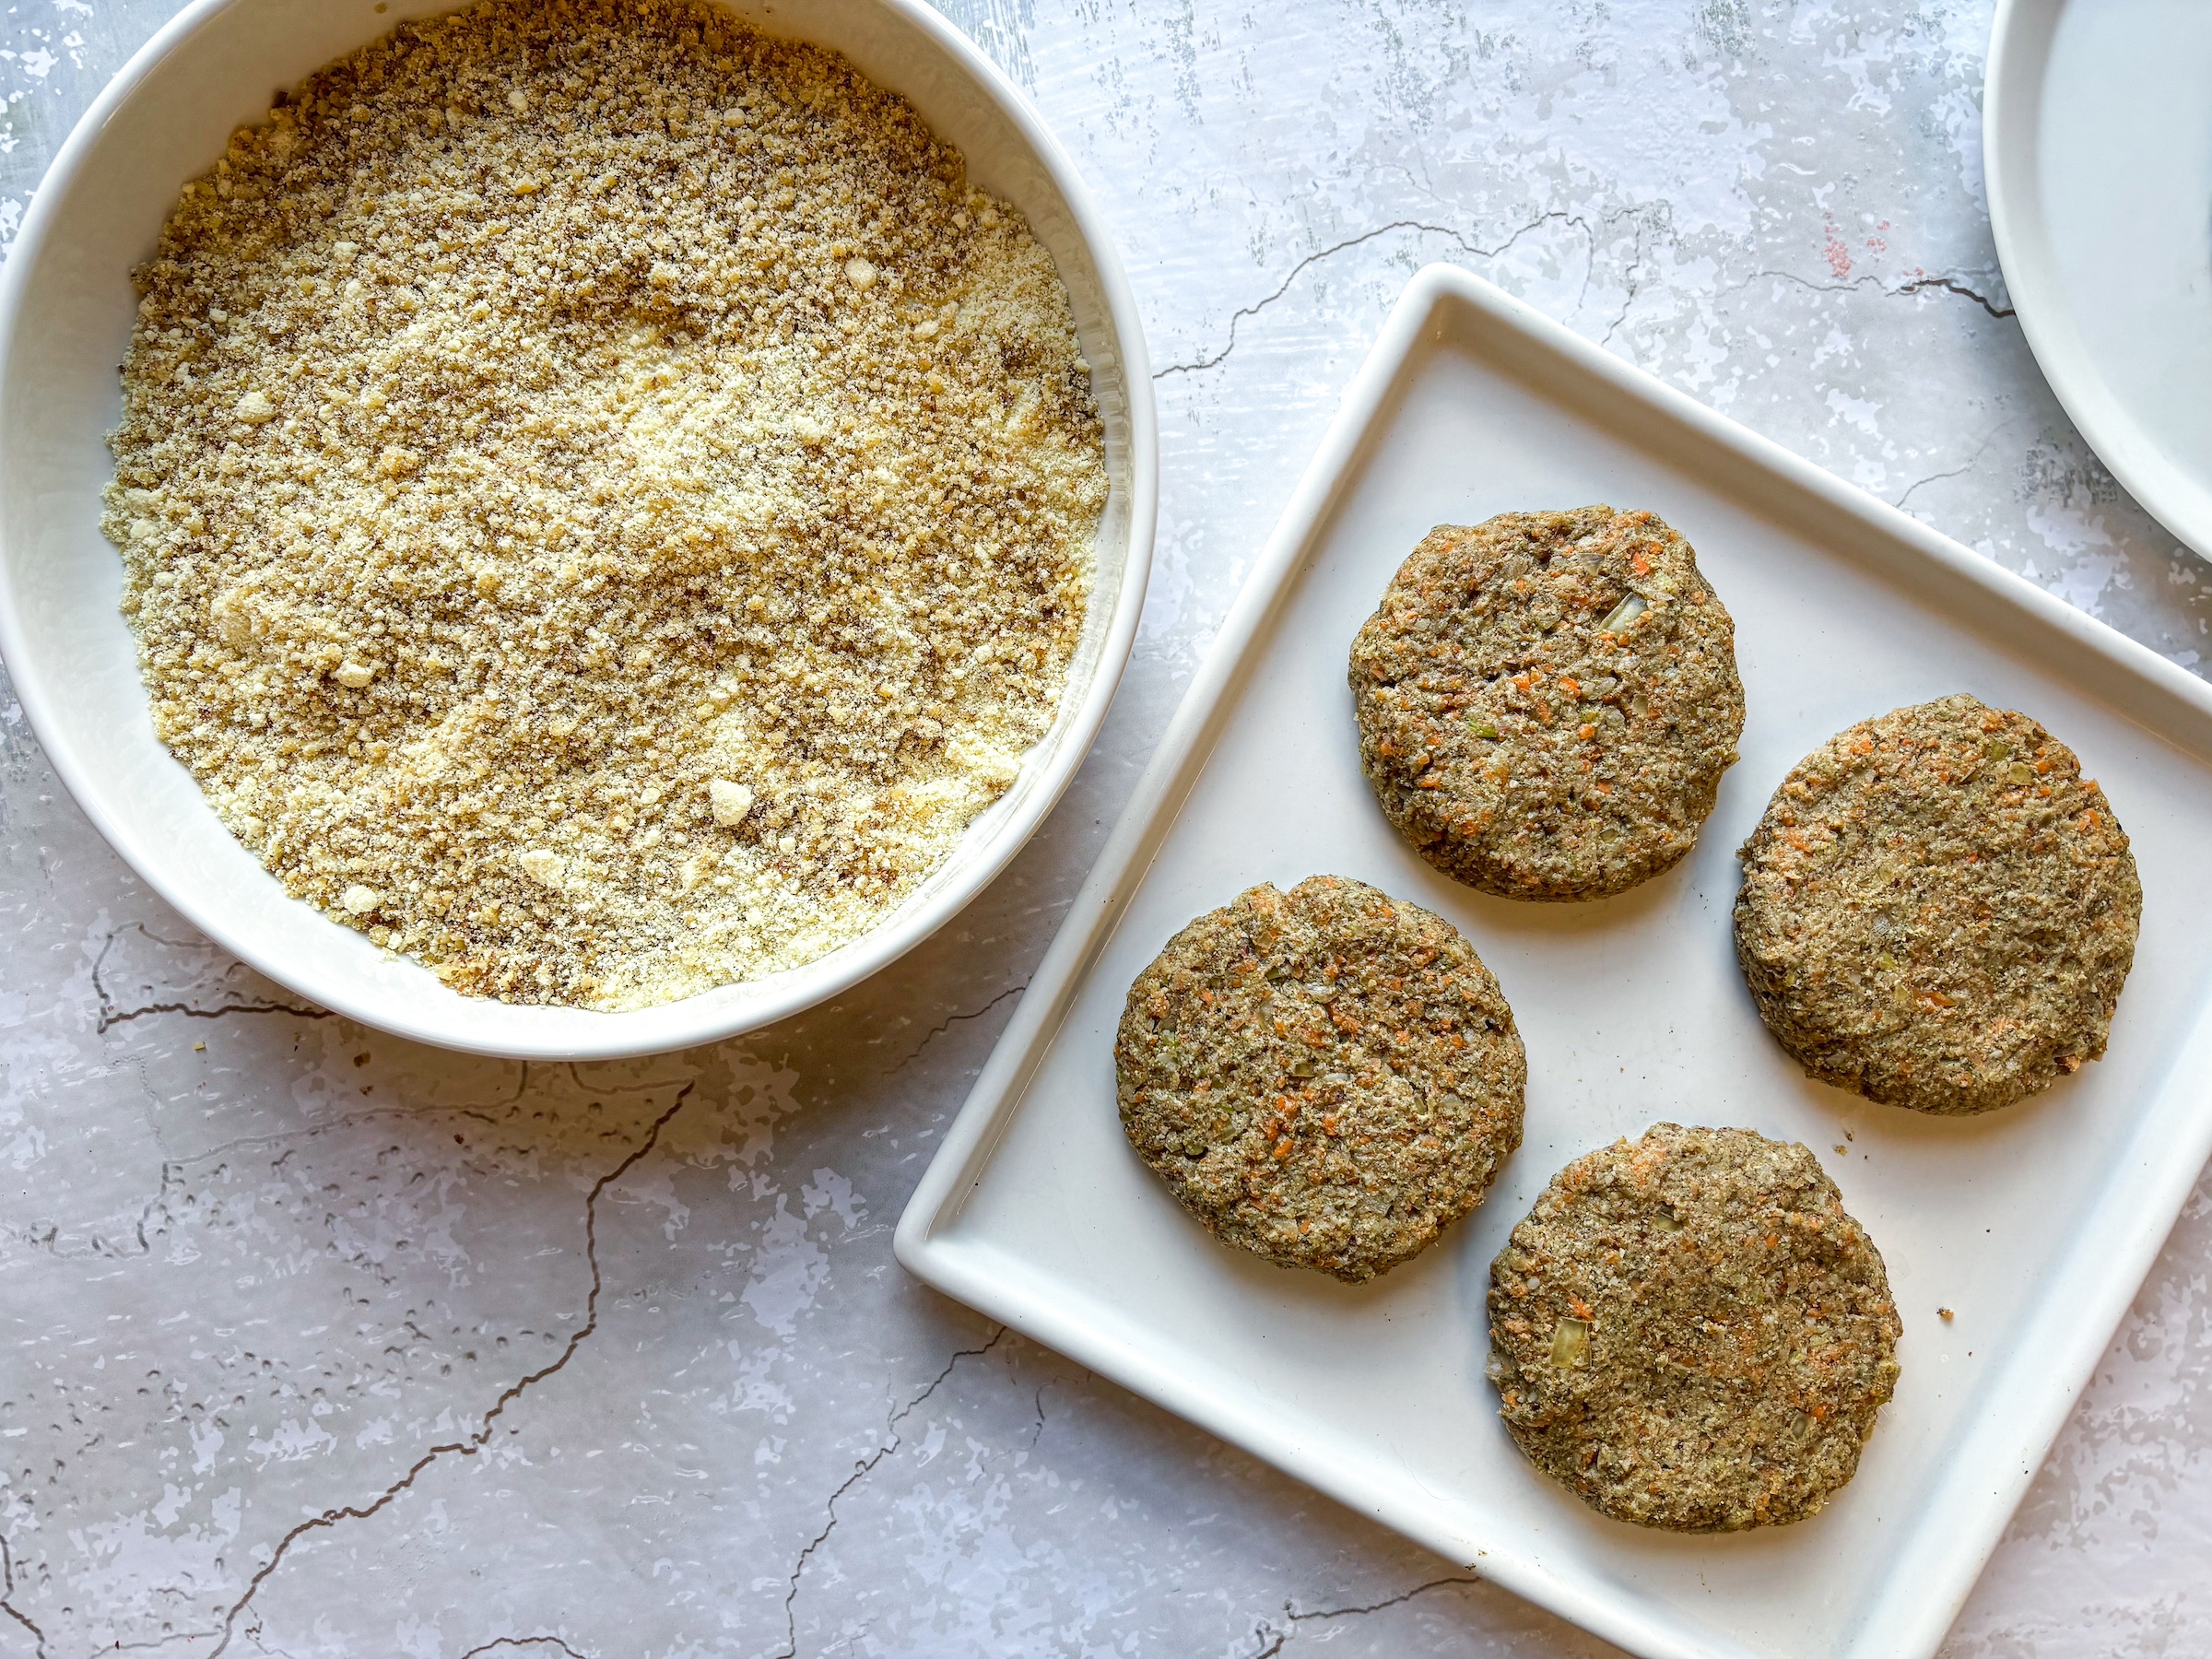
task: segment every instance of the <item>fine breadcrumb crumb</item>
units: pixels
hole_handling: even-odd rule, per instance
[[[824,50],[771,40],[688,0],[496,0],[396,32],[309,79],[187,189],[145,268],[104,528],[120,547],[157,733],[194,772],[220,818],[292,892],[472,995],[614,1008],[650,1005],[800,965],[865,932],[940,864],[1053,722],[1083,626],[1105,485],[1100,429],[1059,277],[1015,209],[975,190],[908,106]]]

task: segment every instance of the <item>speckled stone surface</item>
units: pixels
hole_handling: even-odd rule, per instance
[[[1005,877],[938,938],[838,1003],[739,1043],[629,1065],[522,1068],[417,1050],[300,1006],[195,937],[112,856],[57,786],[11,697],[0,706],[0,1659],[107,1653],[464,1655],[1589,1655],[1609,1650],[916,1286],[891,1261],[890,1226],[1011,1008],[1396,289],[1421,262],[1449,258],[2197,670],[2212,577],[2120,493],[2056,407],[2009,316],[1981,194],[1979,103],[1989,0],[948,0],[947,10],[1030,90],[1102,198],[1145,311],[1161,403],[1164,488],[1158,571],[1136,658],[1096,754],[1057,813]],[[2212,1653],[2212,1188],[2202,1185],[1948,1642],[1950,1659]],[[105,77],[175,8],[171,0],[17,0],[0,18],[0,237],[10,235],[53,148]]]

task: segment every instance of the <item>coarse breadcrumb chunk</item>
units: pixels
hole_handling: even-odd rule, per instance
[[[145,267],[104,527],[119,547],[156,727],[231,830],[292,892],[474,995],[615,1008],[653,1004],[803,964],[866,931],[937,866],[1053,721],[1085,618],[1105,483],[1101,432],[1059,276],[1015,209],[976,190],[908,106],[824,50],[762,38],[717,9],[679,0],[496,0],[395,32],[307,80],[187,188]]]

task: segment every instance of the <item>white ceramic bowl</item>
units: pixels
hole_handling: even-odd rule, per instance
[[[1147,364],[1135,306],[1102,223],[1070,163],[1021,93],[966,39],[917,0],[737,0],[729,8],[766,32],[835,48],[877,83],[908,98],[939,137],[964,152],[972,180],[1020,206],[1065,281],[1105,426],[1111,495],[1097,543],[1096,580],[1086,629],[1056,722],[1007,794],[973,824],[947,863],[870,934],[804,968],[653,1008],[614,1014],[469,999],[287,895],[218,822],[190,776],[155,738],[129,631],[118,611],[121,560],[98,530],[100,493],[112,473],[103,437],[119,418],[119,374],[135,312],[130,270],[149,253],[184,182],[213,165],[235,128],[265,115],[273,93],[411,18],[453,9],[449,0],[197,0],[140,51],[85,114],[39,187],[0,280],[0,645],[23,706],[57,771],[93,823],[153,888],[206,933],[277,982],[323,1006],[397,1034],[473,1053],[535,1058],[615,1057],[711,1041],[764,1025],[831,995],[883,967],[937,929],[995,876],[1039,825],[1081,762],[1109,705],[1133,641],[1149,564],[1157,496],[1156,433]]]

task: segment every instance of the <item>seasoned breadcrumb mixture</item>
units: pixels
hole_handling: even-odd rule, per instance
[[[1054,715],[1083,624],[1105,483],[1100,429],[1057,274],[1014,209],[974,190],[910,108],[823,50],[767,40],[711,7],[665,0],[500,0],[400,30],[307,81],[185,191],[140,282],[108,510],[159,735],[195,774],[221,818],[290,890],[472,994],[619,1009],[798,966],[860,935],[906,896],[1009,782]]]

